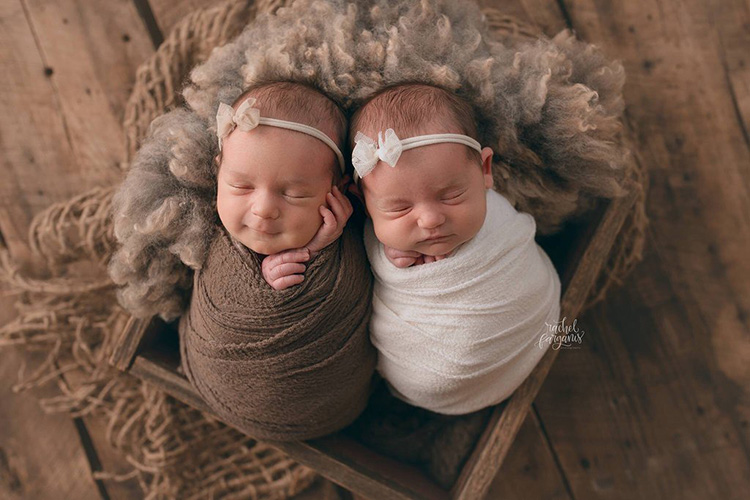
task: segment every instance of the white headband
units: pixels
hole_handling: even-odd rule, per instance
[[[382,132],[378,132],[378,144],[374,140],[360,132],[356,134],[354,141],[355,145],[352,152],[352,161],[355,172],[360,178],[370,173],[380,159],[394,168],[403,151],[423,146],[440,143],[456,143],[463,144],[476,150],[481,153],[482,149],[480,144],[474,139],[466,135],[446,133],[417,136],[400,140],[393,130],[389,128],[385,132],[384,137]]]
[[[336,155],[343,175],[345,171],[345,164],[343,155],[335,143],[323,132],[313,127],[299,123],[264,117],[260,117],[260,109],[252,107],[256,100],[255,98],[248,98],[235,111],[232,106],[220,102],[216,117],[217,123],[217,133],[220,151],[222,147],[222,140],[226,137],[237,127],[244,131],[249,131],[260,125],[264,125],[287,129],[307,134],[320,140],[332,149]]]

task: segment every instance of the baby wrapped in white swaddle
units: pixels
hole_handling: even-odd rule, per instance
[[[559,319],[560,281],[548,257],[534,241],[535,223],[530,215],[517,212],[503,196],[492,190],[487,190],[487,213],[484,224],[476,236],[459,247],[451,257],[428,265],[397,268],[385,255],[384,245],[376,239],[370,220],[367,225],[365,239],[368,256],[376,279],[373,300],[373,315],[370,322],[371,340],[379,352],[378,369],[396,395],[411,404],[446,414],[463,414],[497,403],[507,398],[529,374],[541,358],[549,344],[539,345],[540,336]]]
[[[536,228],[532,215],[517,212],[506,198],[492,190],[492,149],[479,146],[470,106],[451,93],[433,87],[411,84],[390,88],[371,99],[352,119],[352,132],[356,131],[353,161],[371,220],[366,225],[365,243],[375,279],[370,335],[379,353],[377,368],[394,395],[411,404],[444,414],[466,414],[503,401],[524,381],[545,353],[548,343],[540,343],[540,338],[560,317],[560,281],[550,259],[534,240]]]

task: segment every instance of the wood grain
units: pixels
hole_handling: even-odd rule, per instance
[[[40,53],[22,3],[16,0],[0,2],[0,16],[3,28],[0,32],[0,57],[3,67],[0,73],[0,87],[2,91],[0,102],[0,143],[2,147],[2,162],[3,180],[0,184],[0,228],[5,244],[15,259],[27,257],[26,233],[32,217],[53,201],[61,200],[74,193],[73,184],[77,189],[87,185],[83,174],[74,160],[74,155],[66,134],[66,125],[60,113],[51,77]],[[46,172],[58,177],[59,182],[48,182],[55,178],[41,175]]]
[[[487,499],[522,500],[536,499],[553,500],[573,500],[568,491],[564,476],[556,463],[536,414],[532,410],[526,418],[513,443],[506,458],[491,484],[486,496]]]
[[[117,336],[112,353],[108,361],[114,367],[122,371],[127,371],[131,366],[135,358],[137,350],[143,340],[148,328],[153,322],[148,320],[136,318],[125,313],[119,316],[113,325],[113,334]]]
[[[0,348],[0,498],[7,500],[24,500],[28,499],[53,500],[62,498],[99,499],[100,495],[89,473],[89,465],[72,419],[66,415],[48,415],[41,409],[37,398],[53,395],[57,389],[50,386],[43,387],[33,392],[14,393],[12,389],[18,379],[19,371],[25,364],[27,376],[35,365],[43,360],[43,353],[26,353],[20,348]],[[4,301],[0,302],[0,326],[10,322],[15,316],[11,300]]]
[[[92,187],[115,182],[121,174],[119,163],[123,156],[121,117],[137,65],[151,53],[150,42],[130,1],[92,3],[71,1],[62,2],[11,0],[0,5],[3,69],[0,81],[3,91],[0,118],[0,139],[3,145],[4,182],[0,188],[0,233],[15,259],[28,260],[26,232],[32,217],[53,202],[61,201]],[[105,442],[103,422],[88,417],[74,421],[65,415],[49,416],[50,423],[42,423],[32,415],[27,422],[49,440],[58,434],[63,438],[69,435],[55,420],[67,422],[73,437],[68,444],[83,460],[72,459],[49,452],[38,469],[56,471],[41,482],[37,496],[30,488],[30,498],[99,498],[100,491],[76,494],[71,483],[79,482],[78,489],[94,486],[90,470],[102,467],[119,472],[133,468]],[[100,484],[101,494],[113,498],[137,498],[143,494],[134,482],[110,484],[107,490]],[[9,351],[5,356],[23,358],[23,354]],[[71,490],[70,495],[60,491],[61,486]],[[39,360],[27,358],[30,367]],[[20,407],[16,418],[25,418]],[[10,399],[3,394],[3,406]]]
[[[53,202],[61,201],[90,188],[115,181],[120,175],[120,162],[123,156],[123,133],[120,123],[135,69],[152,51],[147,37],[131,3],[127,0],[91,4],[83,1],[9,0],[0,5],[0,18],[3,22],[2,59],[4,67],[0,79],[3,95],[0,111],[0,140],[2,144],[4,181],[0,188],[0,230],[8,247],[19,259],[26,248],[26,231],[32,217]]]
[[[80,0],[22,0],[26,5],[31,26],[34,31],[39,49],[48,67],[53,71],[51,79],[59,104],[59,109],[66,123],[66,132],[75,155],[77,169],[102,182],[113,182],[120,178],[120,163],[124,156],[124,148],[122,122],[125,104],[131,91],[136,69],[153,51],[146,32],[132,2],[128,0],[117,0],[93,4]]]
[[[632,277],[603,304],[578,320],[587,333],[585,349],[561,355],[535,404],[576,498],[742,498],[750,488],[745,471],[750,470],[749,445],[747,429],[750,385],[748,327],[750,262],[745,257],[750,238],[748,183],[750,155],[736,96],[742,93],[738,86],[739,47],[748,44],[737,25],[731,27],[732,43],[722,28],[747,17],[747,7],[735,2],[722,4],[722,24],[714,24],[719,15],[711,2],[675,1],[611,3],[582,1],[563,2],[579,35],[600,45],[606,53],[623,61],[629,78],[625,88],[628,122],[637,132],[640,154],[651,176],[648,210],[651,218],[645,260]],[[731,50],[738,66],[726,65]]]

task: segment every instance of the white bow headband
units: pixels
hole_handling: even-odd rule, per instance
[[[481,153],[482,149],[480,143],[468,136],[459,134],[434,134],[411,137],[403,140],[399,139],[394,130],[389,128],[383,133],[379,131],[377,145],[374,140],[358,131],[354,140],[355,146],[352,152],[352,162],[356,173],[360,178],[370,173],[380,159],[394,168],[403,151],[423,146],[440,143],[456,143],[463,144],[476,150]]]
[[[320,140],[330,147],[336,155],[343,174],[345,170],[345,164],[343,155],[335,143],[324,133],[313,127],[299,123],[264,117],[260,117],[260,109],[252,107],[256,103],[256,98],[247,98],[235,111],[232,106],[220,102],[216,117],[217,123],[217,133],[220,151],[222,147],[222,140],[226,137],[237,127],[244,131],[249,131],[260,125],[264,125],[287,129],[307,134]]]

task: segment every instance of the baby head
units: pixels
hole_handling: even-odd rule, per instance
[[[253,251],[266,255],[304,246],[312,239],[322,223],[319,207],[326,204],[326,196],[334,184],[341,184],[343,161],[341,149],[346,137],[346,119],[340,108],[325,95],[306,85],[288,82],[277,82],[251,88],[243,93],[230,107],[222,104],[216,117],[221,151],[216,160],[219,166],[217,181],[217,211],[223,225],[234,238]]]
[[[486,213],[486,190],[492,187],[491,165],[493,152],[489,147],[482,148],[477,141],[477,128],[471,105],[454,94],[439,88],[422,84],[403,84],[380,91],[354,114],[350,127],[350,135],[355,141],[353,157],[368,214],[371,218],[376,237],[386,246],[403,251],[413,251],[432,256],[446,255],[475,236],[483,224]],[[397,142],[402,142],[403,151],[394,163],[391,153],[399,148]],[[419,136],[450,134],[432,138]]]

